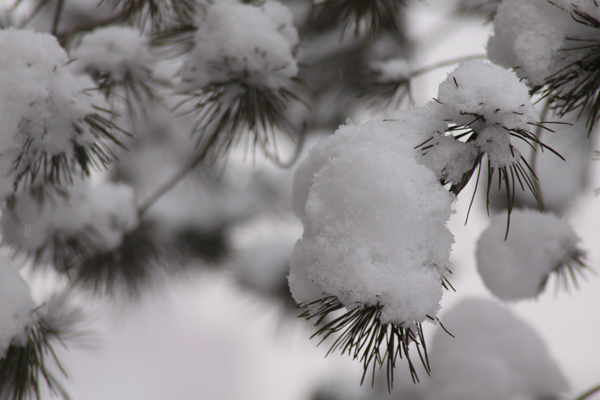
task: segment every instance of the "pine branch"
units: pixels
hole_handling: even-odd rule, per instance
[[[164,88],[170,86],[169,82],[154,77],[151,68],[143,68],[141,72],[137,72],[142,76],[135,76],[129,71],[124,74],[123,78],[118,80],[109,72],[94,70],[88,71],[98,86],[98,90],[102,92],[106,98],[109,104],[113,105],[116,102],[124,104],[128,115],[134,123],[140,117],[147,117],[147,111],[150,107],[162,103],[162,98],[158,93],[159,88]],[[115,107],[111,106],[113,113],[116,113]]]
[[[58,341],[64,345],[62,338],[64,334],[69,333],[70,327],[60,327],[66,330],[61,330],[41,318],[36,325],[30,328],[28,340],[24,343],[14,342],[9,346],[4,355],[0,360],[0,398],[8,400],[26,400],[34,398],[40,400],[40,383],[44,381],[52,394],[59,395],[65,399],[69,399],[68,395],[57,379],[49,370],[47,365],[49,361],[56,365],[63,376],[68,377],[66,371],[62,366],[53,348],[52,341]]]
[[[398,21],[398,16],[400,12],[400,7],[405,5],[404,0],[325,0],[314,4],[310,14],[309,23],[310,27],[314,30],[321,31],[328,30],[339,25],[345,30],[349,29],[353,30],[355,37],[360,37],[364,28],[366,40],[376,40],[386,31],[392,31],[399,35],[403,35],[401,28]]]
[[[146,222],[130,232],[125,233],[121,244],[118,248],[107,251],[95,252],[88,255],[85,259],[69,272],[74,285],[88,289],[97,294],[106,294],[110,296],[114,295],[123,289],[133,297],[139,297],[143,286],[148,284],[156,271],[163,269],[165,250],[153,236],[152,225]]]
[[[59,153],[53,154],[49,153],[42,147],[36,146],[37,142],[27,134],[26,129],[22,127],[24,139],[21,150],[12,163],[14,173],[13,188],[14,193],[22,192],[41,199],[49,193],[55,193],[61,196],[64,191],[64,185],[72,185],[75,175],[89,176],[92,170],[99,170],[106,169],[116,157],[111,148],[113,144],[125,149],[124,143],[116,136],[116,131],[130,137],[128,132],[121,129],[110,120],[101,115],[100,112],[110,113],[110,111],[95,107],[98,112],[89,114],[81,121],[72,122],[74,138],[71,142],[71,148]],[[78,138],[90,133],[96,140],[92,143],[79,144]]]
[[[143,29],[148,23],[153,31],[160,31],[165,25],[167,26],[184,21],[189,22],[194,20],[197,9],[200,5],[197,0],[102,0],[102,2],[106,1],[112,4],[114,9],[122,8],[122,19]]]
[[[521,155],[517,156],[516,149],[509,143],[508,148],[515,162],[505,165],[493,165],[488,156],[487,173],[486,207],[489,215],[490,193],[493,183],[494,174],[498,171],[498,190],[503,188],[506,194],[507,210],[507,224],[506,235],[508,235],[510,224],[510,215],[514,206],[515,192],[518,187],[523,191],[529,190],[536,200],[541,211],[543,207],[536,182],[538,178],[529,162]],[[472,115],[473,119],[470,123],[462,125],[453,125],[448,128],[446,133],[458,140],[465,138],[467,143],[477,141],[481,124],[486,121],[483,115],[465,113],[461,115]],[[556,151],[542,142],[535,134],[530,131],[519,128],[511,129],[504,126],[497,125],[503,129],[513,138],[521,140],[529,145],[535,151],[541,151],[548,150],[563,160],[565,159]],[[472,204],[481,174],[481,164],[485,151],[479,148],[479,153],[472,167],[464,174],[459,182],[447,182],[442,179],[440,183],[444,185],[451,183],[449,191],[457,196],[471,179],[475,170],[478,168],[477,181],[471,202]],[[432,137],[414,148],[423,152],[433,146],[430,142],[433,138]],[[532,124],[537,128],[550,129],[541,124]],[[471,208],[470,206],[467,219]]]
[[[375,109],[382,110],[390,108],[399,108],[403,101],[408,98],[409,102],[413,103],[411,91],[411,83],[412,79],[435,70],[441,68],[457,64],[464,61],[482,59],[487,59],[487,55],[470,55],[442,61],[411,71],[404,75],[396,76],[386,76],[382,66],[387,63],[378,63],[379,67],[372,67],[359,94],[359,98],[365,99],[367,105]]]
[[[195,45],[194,41],[194,37],[198,29],[194,24],[184,24],[164,29],[152,34],[151,45],[155,48],[158,56],[165,58],[175,58],[191,52]]]
[[[191,109],[184,113],[196,113],[196,123],[192,133],[197,137],[196,145],[201,159],[213,163],[219,158],[227,155],[233,146],[237,145],[242,139],[244,133],[247,133],[246,143],[254,153],[257,147],[267,156],[277,156],[275,129],[289,134],[294,129],[285,114],[290,100],[303,101],[286,88],[272,89],[265,87],[257,87],[240,82],[232,82],[227,84],[212,84],[206,87],[183,93],[187,98],[177,105],[175,109],[191,102]]]
[[[590,273],[596,276],[596,271],[585,262],[586,254],[580,250],[576,250],[554,268],[551,272],[555,274],[555,295],[557,295],[561,285],[566,292],[570,292],[570,288],[571,284],[576,290],[579,290],[578,276],[579,277],[587,281],[587,274]],[[540,293],[545,289],[549,276],[548,276],[540,283]]]
[[[340,316],[330,321],[325,321],[332,313],[345,308],[336,296],[328,296],[313,302],[300,304],[298,307],[306,310],[298,317],[310,320],[316,319],[315,328],[324,323],[311,337],[322,336],[319,345],[332,335],[337,336],[327,353],[327,355],[339,350],[341,354],[346,353],[355,360],[359,360],[363,365],[362,385],[370,369],[373,385],[376,371],[385,365],[388,389],[391,393],[393,386],[393,375],[397,360],[405,358],[408,364],[411,376],[415,383],[419,382],[417,371],[410,357],[410,345],[414,344],[425,371],[429,374],[430,370],[426,346],[421,324],[417,323],[410,327],[404,327],[402,323],[381,323],[380,317],[383,308],[380,304],[374,305],[359,305],[355,308],[348,310]]]
[[[585,392],[576,398],[575,400],[585,400],[589,398],[600,391],[600,385],[598,385],[594,387]]]
[[[566,42],[573,44],[560,50],[565,54],[565,59],[576,59],[545,79],[545,86],[541,91],[542,95],[550,100],[557,114],[561,117],[571,112],[578,112],[577,118],[587,115],[586,125],[590,135],[600,116],[600,20],[587,13],[575,8],[571,15],[572,19],[576,22],[595,30],[593,38],[586,39],[571,37],[566,37]],[[593,3],[597,8],[600,5]]]
[[[66,0],[58,0],[53,20],[52,27],[51,31],[52,35],[56,36],[58,32],[58,28],[60,20],[64,6],[64,1]]]

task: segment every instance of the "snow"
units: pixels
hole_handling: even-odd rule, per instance
[[[107,183],[91,186],[87,180],[74,185],[69,192],[69,199],[55,198],[40,205],[28,196],[18,197],[14,212],[3,213],[0,219],[3,235],[3,243],[14,246],[19,250],[34,252],[49,244],[57,234],[67,238],[89,238],[96,251],[109,251],[119,246],[125,233],[135,228],[138,222],[133,190],[128,185]]]
[[[520,160],[520,153],[511,146],[510,131],[529,131],[533,125],[539,122],[539,116],[529,97],[529,89],[521,82],[515,74],[501,67],[478,60],[461,62],[456,69],[448,75],[444,81],[439,85],[438,94],[438,106],[444,114],[446,119],[460,125],[467,126],[477,134],[474,144],[482,152],[486,153],[490,162],[493,167],[500,167],[514,164]]]
[[[5,197],[13,193],[13,186],[27,169],[43,158],[44,152],[50,156],[64,154],[69,162],[75,162],[75,145],[87,147],[93,144],[95,138],[85,127],[83,120],[87,115],[94,113],[93,102],[98,99],[84,90],[95,87],[92,81],[85,77],[77,77],[64,67],[69,58],[53,36],[22,30],[9,29],[0,31],[0,113],[0,197]],[[22,154],[20,162],[15,165],[15,161]],[[74,125],[79,125],[81,129],[75,129]],[[38,183],[42,174],[38,174]]]
[[[99,74],[109,74],[111,81],[121,82],[127,79],[135,81],[146,79],[148,66],[151,60],[147,45],[148,39],[139,31],[133,28],[112,26],[97,29],[85,35],[76,49],[72,51],[71,56],[77,60],[71,64],[77,73],[89,73],[93,76]]]
[[[412,71],[411,65],[406,58],[399,58],[383,61],[375,61],[370,64],[371,69],[377,73],[378,73],[378,82],[398,81],[410,79]]]
[[[463,400],[517,400],[551,398],[560,398],[568,390],[569,384],[556,364],[549,356],[546,346],[533,330],[504,307],[488,300],[470,298],[462,301],[442,317],[445,327],[456,337],[452,337],[442,330],[437,330],[430,348],[431,378],[428,382],[428,399]]]
[[[509,68],[514,68],[519,76],[526,79],[533,86],[543,85],[548,77],[567,66],[577,58],[578,51],[561,51],[565,48],[580,47],[576,42],[568,41],[568,38],[589,39],[598,37],[597,30],[576,22],[571,14],[576,9],[599,18],[599,8],[586,0],[562,0],[550,2],[546,0],[503,0],[500,5],[494,23],[494,35],[490,37],[487,48],[489,57],[492,61]]]
[[[453,121],[458,122],[462,121],[471,122],[474,115],[483,116],[485,125],[500,125],[510,129],[530,129],[528,122],[535,122],[539,120],[538,114],[531,102],[527,86],[522,83],[515,74],[501,67],[479,60],[461,62],[446,78],[439,86],[437,100],[443,104]]]
[[[422,151],[422,156],[419,162],[426,166],[436,173],[437,178],[447,183],[459,183],[465,173],[469,172],[472,168],[480,152],[473,143],[467,143],[457,140],[450,136],[445,136],[441,134],[433,136],[433,139],[426,143],[426,147],[432,146]]]
[[[517,300],[536,297],[544,288],[549,275],[564,264],[570,262],[574,256],[581,255],[582,251],[578,247],[579,239],[568,223],[552,214],[541,214],[536,210],[512,210],[508,238],[504,240],[506,229],[506,214],[502,213],[492,218],[490,225],[482,234],[477,243],[477,258],[478,270],[486,286],[498,297],[504,300]]]
[[[451,214],[452,196],[441,186],[432,171],[417,162],[414,147],[424,139],[415,120],[408,124],[400,120],[410,115],[405,113],[395,120],[372,120],[362,125],[346,125],[311,149],[309,155],[299,167],[295,175],[293,208],[304,224],[304,232],[291,257],[290,286],[294,299],[299,303],[314,301],[330,295],[336,296],[348,309],[363,305],[383,304],[382,322],[409,323],[420,322],[437,314],[442,294],[441,278],[449,265],[448,259],[453,237],[445,225]]]
[[[16,269],[5,255],[0,255],[0,358],[2,358],[11,343],[22,344],[27,338],[27,328],[32,326],[36,321],[34,314],[35,306],[28,286],[21,277]]]
[[[269,0],[262,5],[247,5],[230,0],[215,3],[207,7],[207,11],[198,23],[199,29],[195,37],[195,46],[182,68],[182,81],[178,88],[181,93],[214,84],[241,83],[262,88],[277,89],[285,86],[299,71],[293,52],[299,40],[298,35],[292,24],[292,16],[287,8],[273,0]]]

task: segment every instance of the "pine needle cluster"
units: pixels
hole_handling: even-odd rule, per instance
[[[566,37],[566,42],[571,44],[560,50],[569,62],[562,68],[545,79],[546,86],[541,90],[542,95],[550,99],[553,108],[555,108],[558,116],[563,116],[572,112],[578,112],[577,118],[587,117],[586,125],[591,133],[600,116],[600,21],[588,13],[576,8],[571,13],[571,18],[579,24],[591,28],[595,34],[587,38]],[[600,7],[595,1],[595,7]]]
[[[406,359],[413,382],[419,382],[417,370],[410,356],[410,346],[414,347],[425,370],[429,375],[430,369],[424,335],[420,323],[405,327],[403,323],[382,323],[380,318],[383,306],[379,304],[373,305],[360,305],[355,308],[347,310],[337,297],[331,296],[308,303],[299,304],[299,308],[305,309],[299,317],[309,320],[316,320],[314,325],[319,328],[311,337],[322,336],[320,344],[327,340],[331,335],[337,335],[326,355],[339,351],[342,355],[346,353],[355,360],[359,360],[363,365],[362,385],[370,369],[374,385],[376,371],[385,366],[388,388],[389,392],[393,389],[394,370],[398,359]],[[341,310],[345,310],[342,315],[333,318],[331,314]]]
[[[234,82],[225,84],[212,84],[206,87],[183,93],[187,98],[175,108],[191,103],[191,108],[185,113],[194,113],[196,117],[196,123],[193,129],[193,133],[196,137],[196,144],[201,158],[212,162],[225,155],[245,137],[246,143],[246,148],[257,149],[267,155],[277,158],[276,130],[290,134],[294,128],[286,116],[289,100],[302,101],[294,93],[285,88],[273,89],[266,87],[259,87],[240,82]]]
[[[393,31],[400,34],[401,32],[397,19],[400,7],[405,5],[403,0],[326,0],[315,3],[311,11],[310,22],[311,26],[317,30],[327,30],[340,25],[346,30],[352,30],[355,37],[365,36],[369,40],[374,40],[379,38],[383,32],[389,31]]]

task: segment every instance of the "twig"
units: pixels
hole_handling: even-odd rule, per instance
[[[298,143],[296,144],[296,148],[289,161],[283,162],[280,160],[277,154],[274,155],[268,152],[267,155],[272,162],[280,168],[287,169],[291,167],[295,164],[299,157],[301,153],[304,146],[306,135],[308,128],[307,124],[305,121],[299,135]]]
[[[532,152],[530,162],[531,170],[534,176],[540,176],[536,171],[537,155],[540,148],[539,144],[542,133],[543,126],[541,124],[537,124],[534,135],[537,140],[533,141],[532,148]],[[539,179],[532,179],[534,187],[538,194],[538,199],[540,206],[543,211],[544,206],[543,199]],[[551,101],[550,97],[548,97],[542,110],[540,118],[541,121],[545,121],[545,119],[550,107]]]
[[[151,196],[138,207],[138,214],[140,217],[160,198],[174,187],[203,161],[207,157],[204,151],[193,158],[191,162],[185,166],[171,178],[157,189]]]
[[[138,215],[141,217],[151,206],[180,182],[184,178],[197,167],[200,163],[206,159],[209,147],[207,145],[203,151],[202,151],[178,172],[166,182],[162,185],[148,198],[138,207]],[[307,128],[306,122],[301,132],[296,149],[290,160],[284,163],[283,163],[277,158],[270,156],[269,157],[276,165],[282,168],[289,168],[296,162],[302,150],[305,139]]]
[[[483,59],[487,59],[486,55],[480,54],[482,55],[473,55],[460,57],[453,59],[448,60],[439,62],[438,63],[423,67],[411,73],[411,78],[421,75],[439,68],[452,65],[457,64],[463,61]]]
[[[58,32],[58,28],[64,4],[64,0],[58,0],[58,1],[55,12],[53,21],[52,30],[51,32],[53,36],[56,36]]]
[[[583,394],[576,398],[575,400],[584,400],[588,398],[594,394],[600,392],[600,384],[596,386],[583,393]]]

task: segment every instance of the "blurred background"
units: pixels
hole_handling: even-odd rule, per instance
[[[325,358],[326,342],[319,348],[310,323],[296,318],[297,312],[287,286],[288,258],[303,228],[289,206],[295,165],[284,170],[263,157],[236,147],[225,162],[215,167],[200,167],[153,206],[148,213],[163,238],[177,248],[181,273],[157,279],[135,299],[119,295],[109,298],[93,296],[84,292],[76,294],[77,302],[89,314],[84,329],[90,334],[67,341],[68,349],[55,347],[70,377],[64,385],[75,400],[248,400],[423,399],[423,388],[413,383],[401,364],[392,394],[381,385],[360,387],[361,365],[335,353]],[[448,0],[410,1],[399,9],[398,18],[378,41],[366,44],[331,27],[327,14],[307,24],[311,1],[290,0],[282,2],[292,10],[302,43],[297,54],[305,84],[299,89],[312,108],[292,110],[291,117],[307,121],[307,135],[299,160],[320,139],[333,132],[346,118],[360,122],[387,112],[383,107],[373,107],[366,82],[379,72],[371,61],[402,58],[416,70],[465,57],[484,56],[486,43],[493,27],[489,20],[496,2]],[[570,399],[600,382],[600,278],[592,277],[577,290],[555,294],[552,285],[535,300],[506,305],[536,330],[571,384]],[[137,135],[128,153],[109,173],[111,180],[130,183],[141,198],[170,176],[190,151],[189,128],[193,122],[187,117],[173,118],[159,107],[132,127]],[[589,140],[565,165],[545,166],[543,159],[553,157],[545,153],[539,159],[541,184],[556,211],[569,220],[588,254],[588,264],[597,270],[600,264],[599,205],[593,189],[600,188],[600,165],[592,160],[593,140]],[[465,221],[475,183],[473,179],[457,200],[450,228],[454,235],[452,284],[457,292],[445,292],[440,317],[462,299],[470,297],[493,299],[475,269],[475,243],[488,224],[484,191],[479,189],[466,226]],[[436,96],[438,85],[457,64],[449,63],[413,77],[410,84],[410,96],[397,103],[391,100],[387,109],[421,107]],[[108,3],[98,7],[91,1],[66,0],[61,25],[64,32],[95,19],[109,18],[114,9]],[[43,300],[54,288],[56,280],[38,272],[27,275],[36,297]],[[29,25],[48,32],[56,2],[48,1]],[[294,144],[283,140],[278,144],[282,161],[293,157]],[[176,69],[170,62],[157,63],[158,75],[168,76]],[[440,326],[424,325],[429,340]]]

